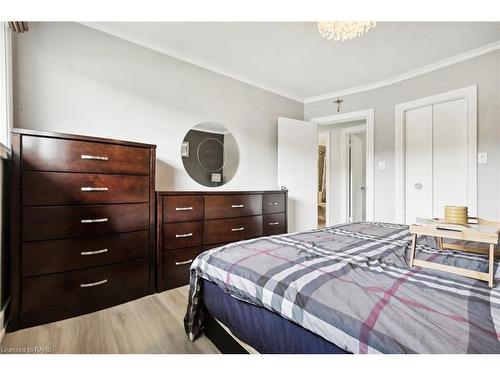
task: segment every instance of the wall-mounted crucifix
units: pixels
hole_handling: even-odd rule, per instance
[[[343,101],[344,100],[338,99],[333,102],[336,104],[337,104],[337,112],[340,112],[340,106]]]

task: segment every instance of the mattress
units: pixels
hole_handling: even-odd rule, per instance
[[[207,280],[216,284],[233,298],[267,310],[319,336],[340,348],[353,353],[500,353],[500,287],[490,288],[485,282],[435,270],[409,267],[408,261],[411,239],[407,226],[389,223],[359,222],[303,232],[241,241],[207,251],[196,258],[191,267],[190,294],[184,324],[189,338],[194,341],[203,331],[203,286]],[[449,266],[456,266],[482,272],[488,268],[488,258],[484,255],[437,249],[435,239],[422,236],[417,243],[417,258]],[[276,335],[265,336],[267,340],[279,339],[280,332],[277,328]],[[259,326],[259,332],[274,328]],[[500,273],[496,261],[497,277]]]
[[[230,330],[233,335],[262,354],[345,354],[348,353],[334,344],[290,321],[264,308],[256,306],[234,298],[214,283],[205,280],[203,287],[203,292],[202,296],[205,306],[212,316]]]

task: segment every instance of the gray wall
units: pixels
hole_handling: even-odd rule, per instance
[[[14,122],[16,127],[108,137],[157,144],[157,189],[209,189],[194,182],[184,171],[180,154],[182,140],[191,127],[202,122],[217,122],[225,125],[235,138],[240,152],[238,171],[233,179],[221,188],[225,190],[277,188],[277,117],[281,116],[303,119],[303,104],[271,93],[74,23],[50,23],[30,23],[30,33],[14,36]]]
[[[395,105],[416,99],[476,84],[478,85],[478,152],[488,152],[488,164],[478,164],[478,216],[500,220],[500,57],[500,50],[392,85],[369,91],[343,97],[341,112],[348,112],[371,108],[375,108],[375,220],[393,221],[395,206],[394,202],[395,182],[394,168],[395,146]],[[304,111],[305,119],[329,115],[336,113],[336,106],[332,99],[306,104]],[[386,170],[377,170],[379,160],[386,160]]]

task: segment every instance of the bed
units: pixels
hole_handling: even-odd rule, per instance
[[[360,222],[335,226],[323,229],[277,236],[266,237],[234,243],[205,252],[196,258],[191,268],[190,291],[185,323],[186,332],[192,341],[203,332],[214,334],[214,328],[221,322],[235,337],[263,353],[500,353],[500,287],[491,288],[484,282],[416,267],[410,269],[407,262],[411,238],[407,226],[387,223]],[[447,250],[438,250],[434,238],[424,238],[418,242],[418,254],[421,259],[483,271],[488,267],[486,256]]]

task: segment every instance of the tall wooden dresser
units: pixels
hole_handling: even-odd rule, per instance
[[[154,186],[155,146],[108,139],[16,129],[13,133],[12,146],[13,150],[11,255],[11,320],[9,329],[13,330],[86,313],[141,297],[154,292],[154,247],[155,237]]]
[[[206,250],[232,242],[263,236],[287,233],[287,191],[277,191],[195,192],[157,192],[157,290],[161,291],[181,286],[187,284],[189,280],[189,269],[192,262],[197,255]]]

